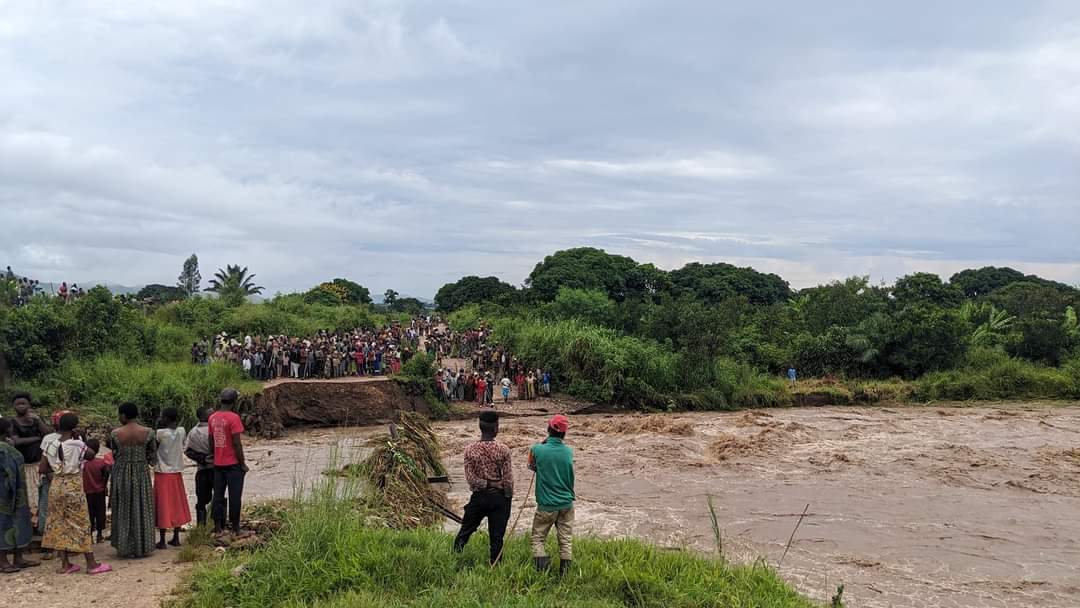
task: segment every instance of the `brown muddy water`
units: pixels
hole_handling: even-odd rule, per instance
[[[775,566],[804,506],[811,505],[779,572],[809,597],[823,603],[843,583],[848,606],[1077,607],[1080,598],[1080,406],[1030,405],[968,408],[869,408],[835,407],[653,416],[617,415],[573,416],[567,440],[576,449],[577,531],[605,536],[636,536],[664,546],[716,551],[706,499],[714,496],[726,556],[745,562],[760,558]],[[383,428],[294,431],[285,439],[253,442],[248,449],[252,470],[245,494],[254,498],[289,497],[298,483],[319,477],[336,445],[341,459],[355,459],[364,453],[363,442]],[[544,418],[504,419],[500,436],[514,451],[517,494],[513,515],[524,500],[530,477],[525,465],[526,446],[544,437]],[[476,436],[474,421],[438,423],[437,427],[453,483],[450,496],[459,508],[469,497],[462,477],[461,450]],[[528,507],[516,532],[526,532],[532,515]]]

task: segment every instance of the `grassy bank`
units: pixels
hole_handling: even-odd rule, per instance
[[[250,380],[234,365],[216,363],[206,366],[172,362],[131,363],[115,356],[103,356],[93,359],[66,359],[58,366],[32,381],[16,383],[6,388],[1,412],[10,408],[10,395],[19,390],[29,391],[40,410],[70,409],[79,413],[85,424],[105,424],[115,421],[117,405],[124,402],[132,402],[139,406],[142,419],[152,425],[163,407],[175,407],[180,411],[182,423],[189,427],[196,419],[195,412],[201,406],[214,404],[221,389],[229,385],[240,389],[243,394],[250,395],[261,391],[261,383]]]
[[[812,606],[765,566],[734,566],[682,551],[666,551],[635,540],[602,540],[583,537],[575,542],[574,572],[562,580],[551,572],[539,573],[533,569],[527,541],[519,535],[508,542],[502,563],[493,570],[487,566],[486,537],[479,533],[461,555],[451,553],[452,535],[431,529],[397,530],[369,526],[350,500],[331,497],[326,491],[288,512],[283,529],[261,550],[198,566],[193,575],[190,594],[178,603],[185,608],[263,608],[307,606],[322,608],[476,607],[593,608],[632,606],[661,608],[754,606],[764,608],[808,607]]]
[[[551,321],[525,317],[502,317],[487,321],[493,326],[495,343],[503,344],[528,363],[553,370],[560,390],[581,399],[631,408],[694,410],[725,410],[754,407],[895,402],[925,402],[943,400],[1080,399],[1080,358],[1067,361],[1057,368],[1010,356],[996,348],[972,348],[953,370],[933,372],[912,380],[832,377],[800,380],[793,389],[779,373],[767,374],[747,363],[721,356],[710,358],[675,352],[658,343],[578,320]],[[460,323],[472,319],[451,319]]]

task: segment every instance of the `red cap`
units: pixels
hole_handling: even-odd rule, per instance
[[[64,414],[73,413],[68,410],[60,410],[53,413],[51,417],[52,424],[54,428],[59,426],[60,419]]]
[[[548,427],[560,433],[566,433],[569,425],[569,419],[564,414],[557,414],[551,418],[548,424]]]

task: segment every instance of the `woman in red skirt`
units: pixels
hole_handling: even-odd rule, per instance
[[[154,489],[156,524],[160,534],[160,539],[157,545],[158,549],[166,549],[166,533],[168,529],[173,529],[173,536],[168,545],[180,547],[180,528],[192,521],[182,474],[184,466],[183,455],[186,433],[184,428],[178,426],[178,411],[170,407],[162,411],[162,425],[166,428],[159,428],[156,432],[158,446],[154,480]]]

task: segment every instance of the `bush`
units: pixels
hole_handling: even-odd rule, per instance
[[[942,399],[955,400],[983,400],[1017,398],[1034,399],[1059,399],[1080,397],[1080,389],[1073,374],[1073,368],[1067,366],[1060,369],[1051,368],[1022,359],[1014,358],[999,350],[993,349],[974,349],[968,356],[964,368],[932,373],[918,379],[913,397],[925,401]]]
[[[121,403],[130,401],[139,406],[142,420],[147,425],[154,426],[162,409],[169,406],[175,407],[180,411],[182,424],[189,427],[196,422],[195,412],[200,406],[215,404],[221,390],[227,386],[233,386],[248,394],[259,392],[261,384],[251,381],[235,366],[217,362],[208,366],[161,362],[133,364],[111,354],[93,359],[69,359],[33,383],[19,386],[31,390],[36,402],[51,409],[70,409],[80,414],[86,424],[110,424],[116,420],[116,408]],[[11,400],[6,400],[3,405],[7,407]]]

